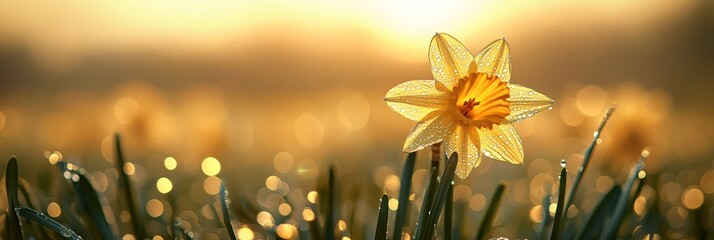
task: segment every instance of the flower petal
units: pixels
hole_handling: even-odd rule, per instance
[[[449,107],[450,91],[444,87],[442,83],[431,80],[414,80],[399,84],[388,91],[384,99],[387,103],[394,111],[411,120],[416,121],[420,121],[430,113],[436,110],[443,110]]]
[[[442,110],[438,110],[427,115],[424,119],[416,124],[412,129],[404,144],[403,151],[406,152],[412,152],[420,150],[425,147],[441,141],[449,134],[453,132],[454,128],[455,122],[450,114],[446,114],[446,111]]]
[[[464,76],[467,76],[470,63],[473,62],[474,58],[466,47],[453,37],[444,33],[438,33],[432,38],[429,50],[429,58],[432,68],[432,73],[435,79],[436,80],[441,82],[450,89],[457,84],[459,79]]]
[[[469,176],[471,170],[480,164],[481,154],[479,150],[480,144],[479,135],[474,126],[469,126],[457,125],[453,133],[446,139],[444,141],[445,152],[447,156],[451,155],[453,152],[457,152],[459,157],[455,174],[462,179],[464,179]]]
[[[477,71],[480,72],[498,76],[503,82],[510,82],[511,70],[510,49],[508,44],[505,39],[501,38],[491,43],[475,56],[474,60],[477,65]]]
[[[483,128],[478,131],[481,141],[482,152],[489,157],[497,160],[509,162],[515,164],[522,164],[524,157],[521,139],[512,124],[508,123],[504,123],[500,124],[494,125],[492,129]]]
[[[510,103],[510,114],[505,118],[512,123],[528,118],[541,111],[550,108],[553,103],[553,100],[543,94],[529,88],[515,84],[509,84],[510,92],[510,96],[508,100]]]

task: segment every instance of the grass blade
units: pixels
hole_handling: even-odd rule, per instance
[[[453,179],[455,172],[456,167],[458,160],[458,153],[453,153],[449,158],[447,162],[443,173],[439,183],[431,210],[428,215],[428,225],[425,226],[426,230],[425,235],[423,235],[424,239],[429,238],[434,234],[434,229],[439,219],[450,188],[453,189]]]
[[[30,208],[20,206],[20,207],[15,208],[15,212],[19,215],[26,218],[38,223],[54,231],[60,235],[67,239],[73,239],[77,240],[82,238],[70,229],[62,225],[53,219],[46,216],[42,213]]]
[[[612,210],[616,204],[622,192],[621,187],[619,184],[613,187],[603,198],[598,204],[577,237],[577,239],[596,239],[599,234],[601,233],[603,226],[608,218],[611,216]]]
[[[28,183],[23,179],[19,179],[18,183],[18,189],[21,195],[25,199],[26,203],[26,206],[31,209],[36,209],[35,204],[33,204],[33,201],[34,197],[28,189],[30,189],[30,187]],[[46,231],[45,232],[45,228],[40,227],[35,224],[32,224],[32,222],[25,222],[29,225],[30,225],[34,234],[39,234],[41,237],[41,239],[50,239],[50,237]],[[21,204],[16,204],[19,205]]]
[[[429,177],[429,181],[424,192],[423,200],[421,210],[419,213],[419,215],[414,235],[415,239],[422,239],[422,237],[425,232],[428,219],[428,215],[431,210],[433,199],[434,193],[436,192],[437,176],[437,169],[432,167]]]
[[[400,190],[398,198],[398,207],[395,218],[393,239],[401,239],[401,235],[403,231],[403,226],[407,221],[409,206],[409,202],[408,198],[410,194],[412,178],[413,174],[416,157],[416,152],[412,152],[408,154],[407,158],[403,167],[402,174],[400,181]]]
[[[57,163],[58,168],[69,181],[79,199],[81,207],[91,222],[93,227],[89,228],[96,230],[95,234],[103,239],[115,239],[114,235],[104,213],[102,205],[98,194],[95,190],[87,177],[84,173],[85,171],[82,169],[77,170],[77,166],[61,161]]]
[[[538,229],[539,229],[534,238],[534,240],[540,240],[545,238],[545,230],[550,220],[549,208],[551,200],[551,194],[549,193],[543,198],[541,206],[543,213],[543,221],[539,224]]]
[[[616,110],[616,105],[612,104],[606,111],[602,119],[593,135],[593,139],[591,143],[584,153],[582,165],[578,169],[578,171],[575,177],[570,191],[566,200],[565,209],[567,209],[573,204],[573,200],[580,183],[592,157],[592,154],[595,148],[598,144],[598,140],[603,129],[605,125],[608,121],[612,114]]]
[[[338,208],[337,197],[338,199],[337,184],[335,171],[333,165],[330,165],[328,172],[328,185],[326,191],[322,196],[326,196],[324,203],[324,208],[326,212],[325,226],[324,233],[325,239],[330,240],[334,240],[336,237],[336,226],[338,219]]]
[[[631,205],[632,200],[630,197],[630,193],[635,182],[638,178],[639,171],[644,167],[644,160],[646,157],[644,150],[639,162],[635,166],[630,176],[627,180],[623,187],[622,193],[614,209],[612,220],[610,222],[609,227],[606,227],[601,238],[602,239],[614,239],[618,233],[622,220],[624,217],[628,207]]]
[[[444,239],[447,240],[451,240],[452,238],[452,233],[453,229],[452,225],[453,219],[453,209],[454,199],[453,201],[454,187],[452,183],[449,187],[446,197],[444,215]]]
[[[484,239],[488,233],[495,217],[503,195],[507,183],[500,183],[497,187],[491,200],[491,203],[488,208],[484,216],[484,218],[480,225],[475,239],[480,240]]]
[[[388,205],[388,197],[385,193],[381,198],[380,203],[378,218],[375,234],[375,240],[382,240],[387,239],[387,232],[388,212],[389,210]]]
[[[8,206],[7,217],[5,229],[6,229],[8,239],[23,239],[22,230],[20,226],[19,219],[18,215],[12,210],[16,208],[19,204],[18,195],[18,167],[16,158],[13,155],[8,161],[6,165],[5,179],[6,183],[6,187]]]
[[[222,211],[224,223],[229,235],[232,240],[237,240],[237,237],[236,237],[234,228],[232,224],[228,208],[229,204],[230,206],[230,201],[228,197],[228,190],[227,190],[223,181],[221,181],[220,190],[220,199],[219,199]]]
[[[125,203],[131,218],[131,223],[134,230],[135,235],[136,239],[143,239],[146,237],[146,233],[144,223],[143,215],[139,214],[139,212],[135,205],[130,183],[128,176],[124,170],[125,162],[124,156],[122,151],[120,138],[119,134],[114,134],[115,144],[115,161],[116,165],[119,175],[119,187],[123,193],[118,195],[123,195]]]
[[[452,234],[452,239],[463,239],[463,234],[462,230],[464,230],[463,225],[464,227],[465,215],[466,210],[465,210],[467,202],[463,201],[458,201],[456,202],[455,203],[455,217],[454,226],[452,229],[453,233]]]
[[[551,239],[556,240],[560,239],[560,232],[561,222],[563,218],[564,206],[564,200],[566,192],[567,176],[567,169],[563,166],[560,173],[559,178],[560,181],[559,184],[558,200],[551,233]]]

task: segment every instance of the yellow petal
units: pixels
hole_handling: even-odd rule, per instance
[[[445,152],[448,157],[454,152],[457,152],[459,157],[455,174],[462,179],[464,179],[469,176],[471,170],[480,164],[480,150],[479,152],[480,144],[479,137],[475,127],[469,126],[457,125],[454,130],[454,131],[444,142]]]
[[[453,37],[444,33],[438,33],[432,38],[429,50],[429,58],[432,68],[432,73],[435,79],[445,84],[448,88],[452,88],[462,76],[467,76],[470,63],[473,61],[473,57],[466,47]]]
[[[433,80],[415,80],[402,83],[394,87],[388,91],[384,99],[393,110],[405,117],[414,121],[421,121],[428,114],[436,110],[445,110],[448,106],[450,95],[449,90],[445,88],[442,84]]]
[[[509,84],[510,92],[510,96],[508,100],[510,103],[510,114],[505,118],[510,122],[516,122],[528,118],[541,111],[550,108],[553,103],[553,100],[546,96],[536,91],[526,87],[515,84]]]
[[[510,82],[511,70],[510,49],[508,44],[505,39],[499,39],[490,44],[477,54],[474,60],[477,65],[477,71],[480,72],[498,76],[503,82]]]
[[[481,147],[484,154],[489,157],[497,160],[509,162],[515,164],[522,164],[524,157],[521,139],[512,124],[508,123],[503,123],[494,126],[492,129],[483,128],[478,130],[479,136],[481,140]]]
[[[451,114],[445,114],[445,110],[438,110],[429,114],[421,121],[414,126],[406,140],[403,150],[405,152],[412,152],[420,150],[425,147],[441,141],[454,130],[454,121],[452,118]]]

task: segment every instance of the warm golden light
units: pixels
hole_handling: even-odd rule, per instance
[[[284,216],[288,216],[292,211],[292,207],[289,204],[285,203],[281,203],[279,206],[278,210],[280,214]]]
[[[203,183],[203,188],[206,193],[210,195],[214,195],[219,193],[220,187],[220,180],[218,177],[212,176],[208,176],[210,177],[206,177]]]
[[[171,191],[173,187],[171,180],[165,177],[162,177],[158,179],[156,183],[157,190],[162,193],[165,194]]]
[[[308,201],[311,203],[315,204],[317,200],[318,196],[318,193],[315,191],[310,191],[307,196]]]
[[[544,217],[544,212],[542,206],[540,205],[536,205],[530,210],[529,215],[531,221],[534,222],[539,223],[543,221],[545,216]]]
[[[129,212],[127,211],[122,211],[120,214],[120,220],[123,222],[129,222],[131,220],[131,216]]]
[[[135,236],[131,234],[125,234],[122,238],[122,240],[136,240]]]
[[[362,95],[355,93],[348,93],[338,104],[337,114],[341,125],[347,129],[356,130],[362,129],[365,126],[370,115],[370,107],[369,103]]]
[[[126,162],[123,168],[123,171],[128,175],[132,175],[134,174],[136,169],[135,168],[134,164],[130,162]]]
[[[294,160],[292,155],[290,153],[286,152],[279,152],[274,156],[273,163],[275,170],[281,173],[285,173],[289,172],[293,165]]]
[[[337,226],[339,231],[345,231],[347,228],[347,224],[344,220],[340,219],[338,222]]]
[[[601,114],[602,110],[608,102],[606,101],[608,100],[607,95],[603,89],[597,86],[593,85],[589,85],[579,90],[577,97],[577,102],[576,100],[577,107],[582,113],[588,116],[595,116]]]
[[[269,227],[273,226],[275,222],[274,219],[270,213],[265,211],[260,211],[256,217],[257,222],[262,226],[265,227]]]
[[[63,157],[61,153],[57,151],[54,151],[48,158],[49,162],[54,165],[55,164],[63,159]]]
[[[472,196],[469,201],[469,207],[474,211],[480,211],[485,207],[486,199],[484,195],[480,194],[476,194]]]
[[[62,212],[61,207],[55,202],[51,202],[47,207],[47,211],[48,215],[55,218],[60,216]]]
[[[221,165],[219,161],[216,158],[212,157],[208,157],[203,160],[201,164],[201,168],[204,174],[208,176],[214,176],[218,174],[221,170]]]
[[[164,207],[162,202],[156,199],[152,199],[147,202],[146,207],[146,212],[152,217],[158,217],[162,215],[164,211]]]
[[[684,207],[688,209],[693,210],[698,208],[701,207],[704,201],[704,195],[702,191],[696,186],[691,186],[686,189],[685,190],[683,195],[682,196],[681,200]]]
[[[268,189],[273,190],[277,190],[280,185],[281,181],[279,177],[275,176],[268,176],[270,177],[266,178],[265,184]]]
[[[390,200],[389,198],[388,204],[388,208],[392,211],[396,211],[398,208],[399,201],[397,199],[393,198],[391,198]]]
[[[299,143],[306,147],[310,148],[314,148],[319,146],[323,143],[324,139],[324,128],[322,124],[316,117],[308,113],[306,113],[299,116],[295,122],[295,135]]]
[[[250,228],[246,227],[242,227],[238,230],[237,235],[238,239],[243,240],[250,240],[254,239],[254,234],[252,230]]]
[[[134,121],[138,114],[140,109],[139,105],[137,101],[133,99],[128,97],[124,97],[116,102],[114,109],[114,113],[117,121],[121,124],[128,124]]]
[[[315,215],[311,208],[305,207],[302,212],[302,216],[305,221],[313,221],[315,219]]]
[[[297,229],[294,225],[288,224],[280,224],[276,229],[278,236],[282,238],[283,239],[292,239],[295,234],[297,234]]]
[[[164,159],[164,165],[167,170],[174,170],[177,166],[177,162],[175,158],[171,157],[168,157]]]

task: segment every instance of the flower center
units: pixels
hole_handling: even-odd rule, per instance
[[[460,79],[452,91],[456,96],[456,109],[460,112],[462,116],[471,121],[476,127],[483,128],[492,128],[494,124],[501,124],[510,113],[510,103],[508,99],[510,95],[510,90],[506,82],[502,82],[497,76],[493,76],[483,73],[472,73]]]

